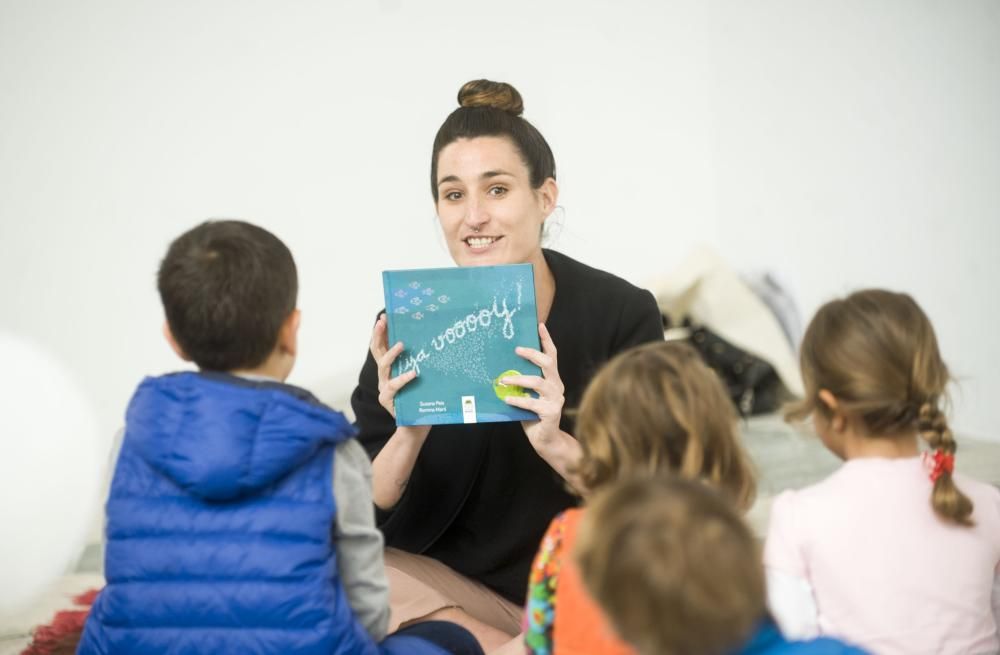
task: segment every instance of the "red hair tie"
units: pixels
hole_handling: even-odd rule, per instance
[[[936,449],[933,454],[926,452],[923,454],[924,463],[929,472],[929,477],[932,482],[936,482],[945,471],[950,475],[954,469],[954,454],[948,453],[940,449]]]

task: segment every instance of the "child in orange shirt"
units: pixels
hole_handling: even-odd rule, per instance
[[[741,511],[749,508],[756,490],[750,460],[738,438],[736,413],[716,373],[707,367],[693,349],[679,342],[655,342],[633,348],[612,359],[593,379],[582,399],[575,431],[584,453],[575,471],[576,483],[585,497],[618,480],[667,472],[704,482],[719,489]],[[532,655],[615,655],[635,652],[615,636],[600,610],[583,587],[577,567],[569,556],[584,509],[570,509],[552,520],[530,572],[526,616],[525,645]]]

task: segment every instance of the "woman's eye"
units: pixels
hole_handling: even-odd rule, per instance
[[[461,192],[455,191],[447,192],[444,197],[448,200],[453,201],[457,200],[461,198]]]
[[[488,193],[493,196],[500,196],[504,195],[507,191],[506,187],[500,186],[494,186],[489,189]]]

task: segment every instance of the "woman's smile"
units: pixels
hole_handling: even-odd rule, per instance
[[[489,250],[492,246],[503,238],[502,236],[479,236],[477,235],[468,237],[464,240],[466,244],[472,252],[476,252],[480,253]]]

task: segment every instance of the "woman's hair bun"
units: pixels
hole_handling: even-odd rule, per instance
[[[520,94],[511,84],[481,79],[467,82],[463,85],[458,94],[458,102],[461,107],[488,107],[498,109],[519,117],[523,111],[523,102]]]

